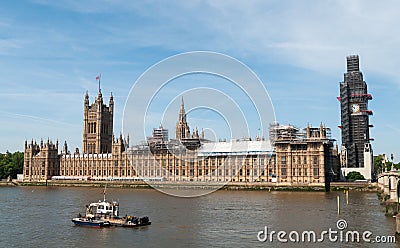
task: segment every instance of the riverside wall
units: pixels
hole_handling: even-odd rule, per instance
[[[151,188],[167,188],[180,189],[178,188],[187,189],[187,188],[194,189],[209,189],[232,190],[265,190],[272,191],[270,190],[279,191],[325,191],[325,187],[323,184],[291,185],[287,184],[265,183],[266,182],[258,183],[249,183],[231,182],[225,185],[213,182],[151,182],[151,185],[143,181],[101,181],[79,180],[58,180],[36,181],[19,181],[13,180],[13,182],[1,183],[0,186],[37,186],[60,187],[104,187],[107,183],[107,187],[124,188],[138,188],[142,189]],[[363,183],[341,182],[332,182],[330,185],[330,190],[334,191],[351,190],[360,191],[377,192],[377,185],[374,183]]]

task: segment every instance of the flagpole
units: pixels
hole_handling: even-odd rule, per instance
[[[101,73],[99,76],[99,83],[98,81],[99,85],[99,92],[101,92],[100,82],[101,78]]]

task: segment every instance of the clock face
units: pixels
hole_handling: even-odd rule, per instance
[[[360,107],[359,104],[353,104],[352,103],[351,108],[352,113],[358,113],[360,111]]]

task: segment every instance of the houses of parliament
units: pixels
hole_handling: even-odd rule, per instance
[[[90,104],[88,91],[84,98],[84,105],[82,148],[81,152],[77,147],[70,152],[67,142],[59,144],[50,140],[37,142],[33,140],[29,142],[25,140],[23,177],[25,181],[66,180],[148,180],[180,182],[186,181],[209,182],[236,182],[251,183],[258,182],[267,184],[286,185],[326,185],[334,176],[340,174],[337,170],[338,157],[334,142],[330,136],[330,129],[321,124],[319,127],[306,126],[303,130],[290,125],[271,124],[269,128],[269,141],[259,137],[253,139],[249,138],[222,142],[209,141],[204,138],[204,132],[196,129],[191,132],[186,117],[186,113],[183,98],[181,104],[175,129],[175,139],[168,139],[168,130],[162,126],[155,128],[145,144],[130,146],[129,137],[114,137],[113,132],[114,100],[111,93],[107,107],[100,89],[94,102]]]

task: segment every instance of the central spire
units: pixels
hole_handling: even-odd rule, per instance
[[[190,133],[188,124],[187,124],[185,108],[184,107],[184,99],[182,95],[181,105],[179,113],[178,123],[177,121],[175,133],[176,139],[181,140],[187,138],[189,138]]]
[[[179,121],[185,123],[186,123],[186,114],[184,106],[184,99],[182,95],[181,104],[179,115]]]

